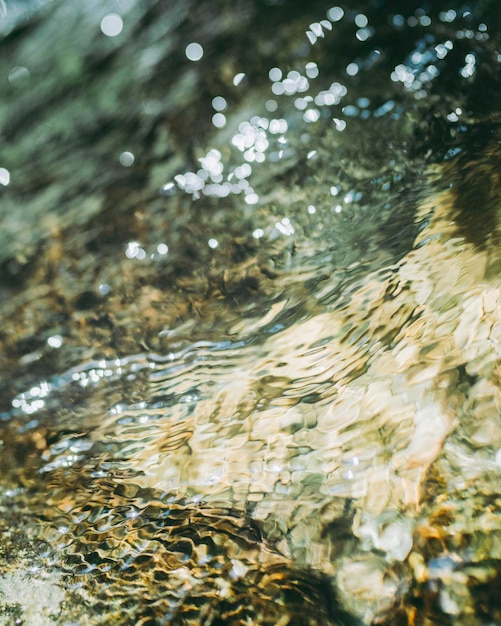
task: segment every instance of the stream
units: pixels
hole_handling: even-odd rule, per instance
[[[501,23],[496,2],[364,0],[354,3],[285,0],[181,1],[140,0],[0,2],[0,314],[0,625],[289,625],[488,626],[500,623],[501,541],[501,298],[500,147]]]

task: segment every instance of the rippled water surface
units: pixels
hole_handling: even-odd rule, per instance
[[[495,3],[366,1],[351,6],[295,2],[38,2],[30,8],[0,2],[1,29],[0,170],[1,377],[0,382],[0,624],[367,624],[498,624],[501,620],[500,421],[501,322],[498,111],[501,58],[498,9]]]

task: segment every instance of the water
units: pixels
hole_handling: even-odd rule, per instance
[[[241,624],[493,624],[499,622],[500,524],[498,489],[500,467],[499,388],[500,334],[497,89],[500,59],[495,8],[489,4],[402,7],[368,2],[352,9],[318,2],[310,8],[248,5],[242,14],[222,6],[219,18],[188,3],[73,8],[70,2],[49,4],[22,45],[6,34],[8,86],[3,107],[3,243],[2,250],[3,376],[0,401],[2,538],[0,623]],[[55,37],[54,51],[32,56],[49,32]],[[28,580],[37,602],[26,601]]]

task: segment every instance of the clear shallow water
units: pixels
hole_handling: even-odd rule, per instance
[[[78,622],[241,623],[418,623],[495,623],[499,609],[488,593],[499,577],[497,482],[499,474],[499,251],[496,113],[477,101],[478,88],[493,93],[499,55],[486,16],[464,8],[379,15],[372,4],[358,11],[326,6],[315,22],[293,26],[286,58],[249,78],[232,66],[224,97],[213,87],[192,155],[152,157],[165,138],[160,129],[142,149],[114,139],[116,167],[149,172],[146,179],[93,183],[95,203],[77,226],[67,227],[55,208],[49,222],[53,240],[30,261],[10,258],[6,267],[6,358],[17,374],[2,417],[4,508],[9,509],[4,539],[16,547],[18,568],[27,568],[21,551],[37,549],[32,574],[59,590],[47,572],[65,572],[62,585]],[[12,575],[6,563],[2,583],[8,611],[29,612],[11,589]],[[155,123],[174,134],[174,125],[157,97]],[[11,530],[28,512],[28,548]],[[43,612],[67,618],[58,596]],[[16,170],[12,168],[6,202],[16,200]],[[186,48],[183,72],[195,62]],[[125,196],[140,190],[129,211]],[[69,141],[76,162],[83,153]],[[30,173],[19,165],[19,181]],[[77,193],[71,179],[65,192]],[[10,283],[24,280],[20,291]]]

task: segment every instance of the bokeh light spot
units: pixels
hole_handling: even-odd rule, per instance
[[[100,27],[103,34],[109,37],[114,37],[118,35],[122,32],[123,28],[123,21],[120,15],[112,13],[105,16],[101,21]]]
[[[202,58],[204,53],[203,48],[200,44],[196,42],[192,42],[186,46],[185,52],[186,56],[190,61],[194,62],[198,61]]]
[[[119,159],[120,164],[125,167],[129,167],[133,165],[135,158],[133,154],[131,152],[125,151],[120,154]]]

